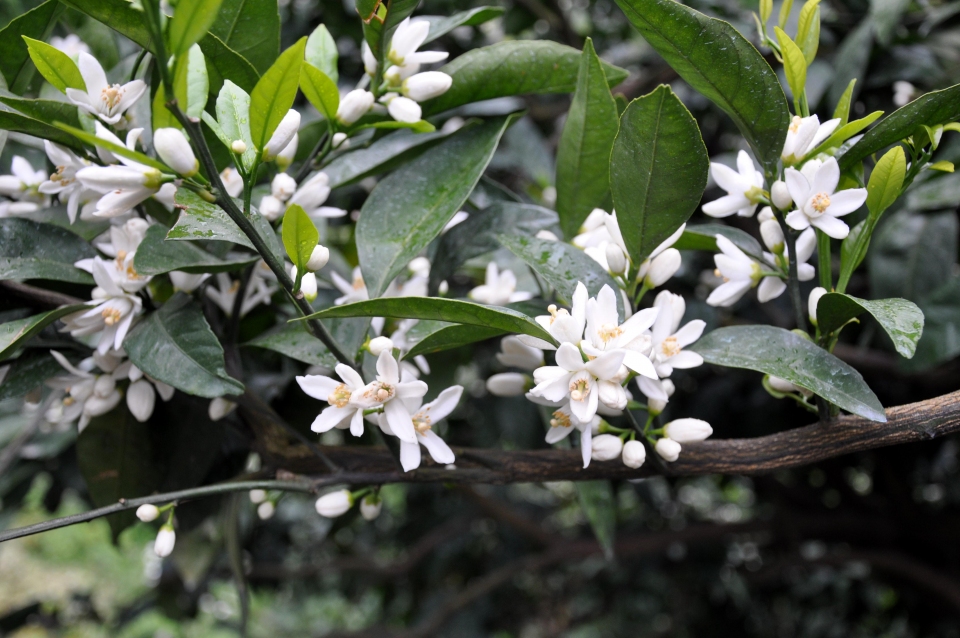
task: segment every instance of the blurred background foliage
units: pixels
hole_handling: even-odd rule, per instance
[[[500,486],[387,486],[382,517],[368,524],[354,512],[334,521],[318,517],[308,496],[282,496],[272,519],[260,521],[246,495],[201,501],[178,507],[179,537],[173,557],[161,562],[149,549],[155,531],[142,523],[128,528],[113,542],[107,520],[72,527],[0,545],[0,636],[234,637],[245,622],[249,636],[391,635],[522,638],[616,636],[960,636],[960,481],[956,438],[856,454],[813,466],[760,477],[713,476],[589,485],[579,491],[614,501],[617,545],[612,560],[599,554],[573,484]],[[883,220],[866,269],[858,272],[848,291],[860,297],[906,297],[924,308],[927,324],[916,358],[906,365],[868,320],[847,332],[836,353],[859,369],[886,406],[921,400],[960,389],[960,273],[957,265],[959,173],[921,179]],[[895,102],[960,81],[960,2],[929,0],[824,0],[821,55],[808,74],[809,102],[825,120],[850,78],[859,77],[853,114],[895,110]],[[643,41],[611,0],[502,0],[503,16],[479,27],[460,27],[437,42],[453,56],[504,39],[552,39],[580,48],[589,35],[603,58],[632,71],[616,92],[630,100],[668,82],[699,121],[711,157],[732,160],[742,141],[729,119],[691,90]],[[486,396],[483,380],[498,369],[495,342],[431,357],[432,378],[464,384],[470,397],[450,419],[445,438],[460,446],[544,447],[540,415],[529,401]],[[804,424],[808,415],[766,394],[754,373],[706,366],[677,376],[678,390],[665,415],[706,418],[720,438],[757,436]],[[70,433],[41,433],[0,476],[0,526],[17,526],[91,507]],[[553,192],[553,157],[570,96],[538,96],[485,105],[486,112],[524,107],[528,115],[509,130],[487,175],[527,200],[550,204]],[[173,420],[152,435],[166,463],[167,488],[231,477],[248,464],[249,436],[235,416],[223,422]],[[360,27],[351,1],[281,0],[283,47],[325,23],[337,40],[342,85],[360,78]],[[763,305],[744,300],[733,314],[703,305],[712,266],[709,255],[689,253],[671,287],[688,298],[688,316],[706,319],[709,329],[733,321],[790,325],[787,295]],[[305,432],[317,408],[288,383],[298,371],[268,352],[248,349],[243,358],[251,383],[290,422]],[[129,65],[135,46],[69,9],[57,30],[77,32],[107,67]],[[693,0],[693,7],[728,21],[755,40],[754,6],[734,0]],[[25,423],[17,401],[0,399],[0,445],[7,445]],[[449,0],[423,0],[418,15],[448,15],[480,4]],[[355,210],[370,186],[367,182],[335,192],[333,205]],[[29,0],[1,0],[0,25],[38,4]],[[43,160],[36,148],[13,136],[0,164],[5,170],[14,152]],[[947,135],[936,159],[960,162],[960,135]],[[242,328],[255,335],[270,318],[254,311]],[[204,413],[183,397],[168,406],[171,413]],[[462,275],[450,281],[454,294],[468,290],[472,281]],[[560,555],[549,547],[558,540],[577,540]],[[493,191],[477,192],[471,200],[480,207]],[[211,454],[196,458],[200,437]]]

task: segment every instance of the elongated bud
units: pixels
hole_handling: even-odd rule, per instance
[[[660,438],[655,445],[655,449],[659,456],[668,462],[673,462],[678,459],[681,449],[681,445],[672,439],[666,438]]]
[[[517,396],[523,395],[529,385],[529,379],[525,374],[509,372],[492,375],[487,381],[486,386],[488,391],[493,395],[502,397]]]
[[[347,133],[339,132],[335,133],[332,139],[332,147],[337,148],[341,146],[348,138]],[[345,149],[348,146],[344,146]]]
[[[628,467],[636,469],[642,466],[645,461],[646,455],[646,449],[642,442],[636,440],[632,440],[625,443],[623,448],[622,457],[623,463]]]
[[[672,248],[668,248],[652,260],[644,281],[645,285],[650,288],[654,288],[662,285],[668,281],[679,269],[682,264],[682,258],[679,250]]]
[[[447,91],[452,85],[452,77],[446,74],[438,71],[430,71],[422,73],[418,73],[404,80],[401,86],[401,92],[409,98],[417,102],[421,102],[441,95]]]
[[[317,271],[323,268],[329,261],[330,253],[328,248],[320,244],[318,244],[313,250],[309,259],[306,264],[306,269],[312,271]]]
[[[286,170],[292,163],[295,158],[299,144],[299,136],[295,133],[293,137],[290,141],[276,157],[276,163],[278,168],[281,172]]]
[[[156,555],[162,558],[170,555],[174,549],[176,538],[176,534],[172,526],[168,523],[161,527],[154,542],[154,551]]]
[[[785,244],[782,230],[779,223],[775,220],[769,220],[761,223],[760,230],[764,243],[771,252],[779,255],[783,254]]]
[[[609,270],[612,274],[619,275],[625,272],[627,265],[626,259],[622,249],[615,243],[611,242],[606,245],[605,254]]]
[[[232,152],[236,154],[241,155],[246,152],[247,146],[245,142],[241,139],[237,139],[232,142],[230,146]]]
[[[394,342],[389,338],[382,335],[371,340],[368,345],[368,349],[371,354],[378,357],[383,352],[392,352],[394,348]]]
[[[784,393],[789,393],[800,392],[800,388],[791,382],[776,376],[768,375],[768,382],[770,387],[779,392]]]
[[[199,162],[196,158],[185,136],[178,128],[161,128],[154,131],[154,147],[161,160],[179,174],[185,177],[191,177],[199,171]]]
[[[316,510],[320,515],[330,518],[338,517],[349,511],[354,502],[354,497],[348,490],[344,489],[325,494],[318,499],[315,504]]]
[[[318,292],[318,288],[316,276],[313,272],[306,272],[301,279],[301,285],[300,290],[303,294],[305,299],[311,302],[316,299]]]
[[[282,201],[271,195],[262,197],[258,211],[263,217],[270,221],[274,221],[279,218],[284,214],[286,207]]]
[[[255,489],[249,491],[249,498],[252,504],[258,504],[262,503],[267,500],[267,494],[265,490],[261,489]]]
[[[281,201],[286,203],[295,192],[297,188],[297,183],[295,179],[286,173],[278,173],[271,182],[271,195]]]
[[[664,428],[664,433],[666,437],[678,443],[684,443],[702,441],[709,437],[712,433],[712,427],[705,421],[699,419],[689,418],[682,418],[670,422]]]
[[[817,309],[819,301],[827,292],[825,288],[821,287],[816,287],[810,291],[808,302],[808,313],[810,321],[814,326],[818,326],[817,315]]]
[[[155,406],[156,396],[154,389],[151,383],[143,378],[133,382],[127,389],[126,398],[127,405],[134,417],[141,423],[146,422],[152,414]]]
[[[274,515],[275,511],[275,504],[271,501],[267,500],[259,504],[257,508],[257,513],[258,517],[262,520],[268,520]]]
[[[150,522],[156,520],[159,516],[160,512],[156,505],[146,504],[140,506],[136,511],[136,515],[139,520],[143,522]]]
[[[418,103],[411,99],[406,97],[399,96],[390,100],[387,105],[389,114],[397,121],[407,123],[412,123],[417,122],[421,119],[422,111]]]
[[[346,94],[342,99],[339,105],[336,116],[337,121],[344,125],[349,125],[354,123],[370,110],[374,103],[374,97],[371,92],[361,89],[356,89]]]
[[[363,498],[360,504],[360,513],[363,518],[368,521],[372,521],[378,517],[382,509],[382,500],[376,495],[370,494]]]
[[[620,456],[623,450],[623,442],[619,437],[609,434],[602,434],[592,438],[591,443],[591,459],[598,461],[607,461],[612,460]]]
[[[222,397],[218,397],[211,400],[208,409],[208,417],[213,421],[221,420],[236,408],[236,403],[225,399]]]
[[[776,207],[783,211],[787,211],[793,202],[786,184],[781,180],[776,180],[771,187],[771,200]]]
[[[377,59],[366,40],[363,40],[361,48],[363,64],[364,64],[364,69],[367,75],[373,77],[377,74],[378,64]]]
[[[290,109],[278,125],[262,152],[262,159],[266,162],[273,161],[280,153],[291,141],[296,134],[299,128],[301,116],[296,110]]]

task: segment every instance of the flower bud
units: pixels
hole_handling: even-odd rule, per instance
[[[154,147],[161,160],[179,174],[185,177],[191,177],[199,171],[199,162],[196,158],[185,136],[178,128],[161,128],[154,131]]]
[[[817,315],[817,309],[819,301],[827,292],[825,288],[821,287],[816,287],[810,291],[808,302],[808,313],[810,321],[814,326],[818,326]]]
[[[687,443],[691,442],[702,441],[709,437],[712,433],[712,427],[705,421],[699,419],[689,418],[682,418],[670,422],[664,426],[664,433],[666,437],[678,443]]]
[[[265,490],[261,489],[255,489],[249,491],[249,498],[252,504],[258,504],[262,503],[267,500],[267,494]]]
[[[382,500],[377,496],[370,494],[363,498],[360,504],[360,513],[363,518],[368,521],[372,521],[378,517],[382,509]]]
[[[542,240],[555,242],[559,241],[559,237],[554,233],[548,230],[544,229],[539,231],[538,231],[535,237]],[[609,264],[609,257],[608,262]]]
[[[438,286],[438,294],[441,296],[446,296],[449,291],[449,284],[446,280],[442,280]]]
[[[486,386],[488,391],[493,395],[502,397],[519,396],[525,393],[529,380],[527,376],[520,373],[509,372],[492,375],[487,381]]]
[[[175,546],[176,536],[175,531],[169,523],[160,528],[154,543],[154,552],[161,558],[169,556],[172,552]]]
[[[337,148],[341,146],[348,138],[347,133],[339,132],[335,133],[332,139],[332,147]]]
[[[786,184],[781,180],[776,180],[771,187],[771,201],[776,207],[782,211],[786,211],[792,204],[792,199]]]
[[[290,109],[278,125],[262,152],[262,159],[266,162],[273,161],[286,147],[297,133],[300,123],[301,116],[296,110]]]
[[[656,452],[667,462],[673,462],[678,459],[681,449],[681,445],[675,441],[668,438],[661,438],[656,442],[655,447]]]
[[[662,413],[666,406],[668,402],[661,399],[648,398],[647,406],[649,414],[656,416]]]
[[[348,511],[353,505],[354,499],[351,493],[348,490],[344,489],[325,494],[318,499],[315,504],[316,510],[320,515],[330,518],[339,517]]]
[[[418,73],[404,80],[401,90],[404,95],[417,102],[421,102],[441,95],[447,91],[452,85],[452,77],[446,74],[438,71],[427,71],[429,72]]]
[[[504,366],[525,369],[531,371],[544,365],[544,359],[543,352],[538,348],[526,345],[517,336],[512,335],[502,338],[501,345],[501,352],[496,355],[497,360]]]
[[[623,442],[619,437],[609,434],[602,434],[592,438],[591,443],[591,460],[606,461],[612,460],[620,456],[623,450]]]
[[[369,111],[374,103],[374,95],[368,91],[361,89],[356,89],[346,94],[342,99],[340,103],[336,114],[336,118],[338,122],[344,125],[350,125],[354,123]]]
[[[222,397],[218,397],[211,400],[208,409],[208,417],[213,421],[221,420],[236,408],[236,403],[225,399]]]
[[[769,374],[768,379],[769,386],[778,392],[785,393],[790,393],[799,392],[800,388],[791,382],[776,376],[770,375]]]
[[[628,467],[636,469],[642,466],[645,461],[646,453],[646,449],[642,442],[635,440],[627,441],[623,447],[622,456],[623,463]]]
[[[769,220],[761,223],[760,228],[761,235],[764,243],[771,252],[779,255],[783,253],[784,249],[784,237],[779,223],[775,220]]]
[[[100,375],[95,379],[93,391],[95,396],[102,398],[109,396],[112,393],[116,386],[116,380],[110,375]]]
[[[418,122],[422,116],[422,110],[418,103],[409,98],[398,96],[390,100],[387,104],[387,108],[390,115],[398,122],[411,123]]]
[[[316,299],[318,292],[318,286],[316,277],[313,272],[307,272],[302,276],[301,281],[300,290],[303,294],[305,299],[310,302],[314,301]]]
[[[299,136],[295,133],[290,141],[276,157],[276,163],[279,171],[285,171],[292,163],[295,158],[298,149],[299,141]]]
[[[246,152],[247,146],[245,142],[241,139],[237,139],[232,142],[230,146],[232,152],[236,154],[241,155]]]
[[[271,501],[267,500],[259,504],[257,508],[257,515],[261,520],[265,520],[269,519],[274,515],[275,511],[275,504]]]
[[[144,379],[140,379],[130,384],[126,394],[126,399],[127,405],[134,417],[141,423],[146,422],[152,414],[155,406],[156,396],[154,389],[151,383]]]
[[[372,77],[376,75],[378,67],[378,62],[369,45],[364,38],[361,48],[362,58],[366,74]]]
[[[139,520],[143,522],[150,522],[156,520],[160,514],[158,507],[152,504],[143,504],[136,511],[136,515]]]
[[[308,270],[313,271],[317,271],[323,268],[328,263],[330,255],[330,252],[328,248],[320,244],[318,244],[313,250],[310,257],[305,265]]]
[[[258,211],[263,217],[272,222],[278,219],[284,214],[286,207],[283,202],[271,195],[262,197]]]
[[[762,223],[771,220],[775,220],[775,217],[770,206],[764,206],[757,215],[757,219],[758,223]]]
[[[287,202],[297,189],[297,184],[295,179],[286,173],[278,173],[271,182],[271,195],[282,202]]]
[[[644,282],[648,288],[654,288],[662,285],[668,281],[680,268],[682,260],[679,250],[672,248],[668,248],[652,260],[646,275]]]
[[[606,245],[605,255],[609,271],[616,275],[624,273],[627,267],[626,258],[622,249],[615,242],[611,242]]]
[[[385,336],[378,336],[370,341],[368,345],[368,349],[371,354],[378,357],[383,351],[392,352],[394,348],[394,344],[392,340]]]

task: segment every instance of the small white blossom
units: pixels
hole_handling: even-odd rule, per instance
[[[136,511],[136,515],[139,520],[143,522],[151,522],[159,517],[160,513],[156,505],[150,504],[145,504],[138,507]]]
[[[472,289],[468,294],[471,299],[484,304],[501,306],[510,303],[528,300],[532,298],[532,293],[521,291],[516,291],[516,277],[510,269],[500,272],[495,262],[489,262],[486,267],[485,278],[485,283]]]
[[[196,158],[190,145],[184,134],[177,128],[168,127],[155,130],[153,142],[155,150],[162,161],[176,172],[184,177],[191,177],[199,171],[199,162]]]
[[[808,316],[811,322],[814,326],[818,326],[817,311],[819,300],[828,292],[824,287],[816,287],[810,291],[808,299]]]
[[[400,89],[401,93],[408,98],[416,102],[422,102],[444,94],[452,85],[452,77],[439,71],[427,71],[429,72],[418,73],[404,80]]]
[[[154,552],[161,558],[169,556],[172,552],[175,546],[176,536],[174,529],[170,524],[165,524],[159,531],[154,543]]]
[[[630,440],[625,443],[623,447],[622,458],[623,463],[628,467],[635,469],[640,467],[644,464],[646,456],[646,449],[642,442],[635,440]]]
[[[26,214],[34,212],[42,206],[47,205],[49,200],[40,188],[47,182],[47,174],[42,170],[34,170],[30,162],[20,156],[14,156],[11,165],[11,175],[0,175],[0,194],[15,200],[17,204],[10,208],[9,212],[13,214]]]
[[[65,37],[53,36],[50,40],[50,45],[69,56],[76,62],[80,53],[90,53],[90,48],[77,34],[69,34]]]
[[[339,123],[346,126],[353,124],[370,110],[374,103],[374,95],[368,91],[361,89],[356,89],[346,94],[341,100],[336,114],[336,118]]]
[[[70,88],[65,89],[69,100],[83,110],[99,118],[108,124],[115,125],[119,123],[125,111],[135,103],[146,91],[146,84],[141,80],[134,80],[123,85],[117,84],[109,85],[105,72],[97,60],[89,54],[81,51],[78,56],[78,66],[86,87],[86,91]]]
[[[585,362],[579,348],[570,343],[562,343],[556,353],[556,365],[541,367],[534,371],[534,379],[537,384],[530,393],[550,401],[568,401],[570,411],[581,422],[589,422],[597,412],[602,385],[614,395],[618,395],[614,387],[624,390],[615,379],[624,360],[624,350],[617,350],[601,353],[595,358]]]
[[[714,180],[728,194],[718,199],[703,205],[702,209],[704,213],[712,217],[726,217],[735,213],[740,216],[749,217],[753,215],[756,210],[757,205],[763,195],[763,174],[757,170],[751,158],[746,152],[741,150],[737,156],[737,172],[721,163],[710,162],[710,173]]]
[[[77,156],[72,150],[66,148],[45,140],[44,144],[47,157],[56,169],[38,188],[40,193],[56,195],[62,204],[66,204],[68,216],[71,224],[75,222],[81,199],[90,193],[85,193],[83,185],[76,179],[76,172],[91,165],[90,162]]]
[[[396,403],[404,408],[412,422],[416,438],[412,443],[401,438],[400,445],[400,461],[405,471],[410,471],[419,467],[421,462],[420,444],[426,448],[435,462],[444,465],[454,463],[456,457],[450,448],[432,429],[433,425],[445,418],[457,407],[463,390],[462,386],[456,385],[442,391],[435,400],[426,404],[422,404],[422,396],[407,397]],[[394,428],[395,420],[385,411],[378,419],[381,429],[387,434],[399,437]]]
[[[586,306],[586,326],[584,334],[585,342],[580,345],[588,356],[595,356],[600,352],[619,351],[623,353],[623,365],[641,375],[656,379],[657,374],[650,359],[646,356],[649,352],[649,339],[643,339],[643,335],[653,326],[659,312],[659,308],[649,308],[640,311],[621,324],[617,311],[616,294],[610,286],[604,285],[596,297],[588,300]]]
[[[711,426],[705,421],[693,418],[682,418],[667,423],[664,427],[664,433],[666,437],[678,443],[685,443],[702,441],[709,437],[713,431]]]
[[[76,338],[100,333],[97,351],[102,354],[113,348],[119,350],[132,324],[133,320],[142,310],[142,301],[138,296],[126,293],[111,277],[103,260],[96,257],[91,270],[97,286],[94,290],[94,299],[87,304],[93,306],[90,310],[82,310],[62,318],[64,329]]]
[[[523,395],[527,391],[530,378],[522,373],[508,372],[493,375],[487,379],[486,386],[487,390],[492,394],[496,396],[506,397]]]
[[[683,349],[700,338],[706,324],[701,320],[693,320],[680,327],[685,310],[685,302],[682,296],[664,290],[655,298],[654,307],[660,309],[652,328],[650,358],[661,380],[671,376],[674,369],[688,369],[702,365],[704,359],[697,353]],[[668,396],[661,381],[642,376],[637,379],[639,388],[648,398],[666,401]]]
[[[366,496],[361,500],[360,507],[361,516],[367,521],[375,520],[379,516],[382,509],[383,501],[376,495],[371,494]]]
[[[669,438],[661,438],[656,441],[655,450],[666,462],[673,462],[678,459],[681,449],[681,445],[677,442]]]
[[[514,335],[505,336],[501,341],[501,350],[496,356],[497,360],[503,365],[507,367],[514,367],[531,371],[543,365],[544,361],[543,352],[539,349],[527,345]]]
[[[76,176],[85,187],[103,194],[97,203],[96,217],[116,217],[124,214],[159,191],[165,180],[169,180],[159,170],[139,163],[121,156],[117,158],[123,165],[91,166],[77,171]],[[119,139],[97,122],[97,136],[119,143]],[[141,129],[134,129],[128,137],[127,144],[128,148],[133,149]]]
[[[270,304],[272,296],[278,288],[265,280],[260,268],[258,266],[253,272],[248,282],[240,310],[241,318],[260,304]],[[219,273],[215,276],[216,286],[209,285],[205,287],[205,293],[228,317],[232,313],[236,295],[240,287],[240,281],[231,279],[227,273]]]
[[[262,158],[264,162],[269,162],[274,160],[284,150],[297,134],[299,127],[301,118],[300,113],[293,109],[290,109],[278,125],[271,137],[262,151]]]
[[[278,168],[281,172],[286,171],[295,159],[299,146],[299,136],[296,132],[287,144],[277,155],[275,159]]]
[[[829,120],[821,125],[817,115],[813,115],[804,118],[794,116],[789,127],[782,152],[781,157],[785,165],[792,165],[802,162],[806,156],[830,136],[838,127],[840,123],[839,118]]]
[[[380,336],[371,340],[368,345],[368,349],[371,354],[378,357],[384,351],[393,353],[392,352],[394,348],[394,342],[388,337]]]
[[[786,215],[786,224],[797,230],[803,230],[812,225],[834,239],[845,239],[849,232],[849,227],[838,218],[856,211],[867,199],[867,190],[863,188],[836,191],[840,177],[840,170],[836,159],[832,157],[820,164],[815,160],[808,163],[802,172],[788,167],[785,172],[786,181],[790,194],[798,209]]]

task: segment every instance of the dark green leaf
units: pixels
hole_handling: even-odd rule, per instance
[[[951,277],[950,269],[944,265],[957,263],[958,247],[958,218],[953,212],[920,215],[902,212],[888,219],[872,239],[872,249],[868,253],[871,296],[882,298],[902,297],[920,304],[925,297],[948,282]]]
[[[48,37],[63,9],[58,0],[47,0],[45,2],[11,20],[0,32],[0,71],[6,81],[6,86],[16,93],[24,92],[32,75],[33,68],[30,62],[28,47],[23,36],[42,41]]]
[[[77,107],[73,104],[55,100],[22,98],[4,92],[0,97],[0,102],[9,106],[29,117],[41,122],[61,122],[76,127],[80,125]]]
[[[66,88],[73,88],[85,91],[85,83],[76,64],[69,56],[50,45],[44,42],[23,36],[27,46],[30,57],[43,77],[64,94]]]
[[[280,22],[277,0],[224,0],[217,18],[210,31],[231,49],[250,62],[259,73],[264,73],[278,57],[280,49]]]
[[[869,20],[863,20],[856,28],[847,34],[833,58],[835,70],[833,80],[828,95],[828,102],[837,104],[839,109],[846,95],[851,104],[857,98],[858,88],[853,81],[864,76],[868,65],[873,47],[873,32]]]
[[[140,46],[150,51],[154,49],[143,11],[134,8],[132,3],[127,0],[60,0],[66,5],[86,14],[111,28]]]
[[[256,262],[259,258],[248,255],[235,255],[231,258],[221,259],[215,257],[201,248],[189,242],[166,241],[167,228],[157,223],[148,229],[134,256],[134,268],[141,275],[152,276],[174,271],[181,271],[191,273],[208,273],[227,272],[237,270]]]
[[[259,151],[263,150],[279,124],[292,106],[298,91],[300,80],[300,72],[303,61],[306,38],[301,38],[298,42],[283,52],[273,65],[265,72],[250,95],[250,129],[253,141]]]
[[[442,322],[425,322],[421,321],[420,324],[429,323],[432,330],[423,333],[406,354],[403,359],[410,359],[418,355],[427,354],[452,349],[505,334],[505,330],[484,326],[453,324]]]
[[[868,18],[863,21],[872,25],[876,33],[877,41],[885,47],[890,45],[894,31],[901,23],[901,18],[904,12],[910,4],[909,0],[871,0]]]
[[[287,255],[298,270],[300,276],[306,272],[306,265],[319,241],[319,233],[313,222],[300,205],[293,204],[288,207],[283,217],[282,228],[282,239]]]
[[[914,211],[927,210],[941,210],[955,207],[960,200],[960,173],[952,173],[931,179],[915,186],[908,193],[906,200],[907,208]]]
[[[434,114],[473,102],[506,96],[533,93],[565,93],[575,91],[579,66],[580,51],[552,41],[505,41],[490,46],[472,50],[458,57],[439,70],[451,76],[453,80],[452,86],[446,93],[423,104],[424,116]],[[614,86],[627,77],[627,71],[604,62],[604,68],[609,86]]]
[[[338,52],[336,43],[324,25],[320,24],[308,38],[305,49],[305,61],[322,72],[336,85],[339,78],[338,69]]]
[[[212,67],[218,76],[214,82],[212,77],[210,85],[213,92],[218,92],[224,80],[229,80],[248,93],[253,90],[260,78],[259,74],[250,62],[212,34],[208,34],[198,43],[208,63],[208,71]]]
[[[368,176],[384,172],[406,160],[411,159],[434,143],[449,135],[441,132],[422,134],[417,134],[402,130],[377,140],[367,147],[349,151],[337,157],[323,169],[329,178],[329,187],[334,188],[355,182]]]
[[[332,368],[337,364],[337,360],[318,339],[307,331],[306,324],[298,323],[290,323],[265,333],[242,345],[256,347],[274,351],[304,363]]]
[[[655,50],[662,55],[675,71],[695,89],[714,102],[733,119],[768,175],[775,175],[790,119],[786,98],[776,75],[754,46],[726,22],[708,17],[673,0],[617,0],[627,17]]]
[[[865,300],[844,294],[831,292],[823,296],[817,304],[817,316],[819,329],[826,333],[835,331],[864,312],[869,313],[887,333],[891,339],[898,353],[907,358],[911,358],[914,354],[923,330],[924,319],[923,314],[915,304],[907,300],[895,298],[891,299]]]
[[[179,293],[164,304],[158,311],[148,314],[130,333],[124,342],[124,347],[131,361],[146,374],[191,395],[213,398],[227,394],[240,395],[244,389],[242,384],[228,375],[224,367],[223,351],[219,342],[207,323],[199,306],[189,296]]]
[[[98,218],[90,220],[78,219],[70,224],[65,205],[58,205],[36,211],[30,215],[30,221],[53,225],[64,229],[80,237],[89,242],[109,229],[110,225],[109,220]]]
[[[717,252],[716,235],[722,235],[728,239],[747,254],[758,258],[762,257],[763,249],[758,241],[746,232],[733,227],[720,224],[698,224],[687,226],[680,238],[673,247],[679,250],[703,250]]]
[[[12,398],[22,397],[32,391],[41,387],[46,380],[63,372],[63,367],[46,351],[30,351],[24,353],[12,363],[10,368],[0,384],[0,401]]]
[[[395,276],[435,238],[468,198],[492,158],[501,137],[514,118],[507,116],[493,119],[481,125],[462,129],[443,142],[380,181],[363,205],[356,229],[357,250],[365,281],[372,298],[381,295]]]
[[[847,411],[874,421],[885,422],[884,410],[878,399],[856,370],[809,340],[787,330],[771,326],[753,325],[718,328],[702,338],[688,348],[702,355],[706,362],[724,366],[749,369],[780,377],[812,392]]]
[[[450,16],[419,16],[419,19],[430,22],[430,29],[425,44],[445,35],[460,26],[477,26],[500,16],[504,13],[503,7],[483,6],[460,12]]]
[[[557,192],[557,210],[565,237],[573,237],[591,211],[604,205],[609,196],[610,184],[610,155],[619,125],[617,108],[607,83],[601,62],[594,49],[592,42],[588,37],[581,57],[576,90],[561,135],[557,152],[556,184]]]
[[[90,274],[75,267],[74,263],[82,259],[94,257],[97,253],[86,241],[62,228],[25,219],[12,217],[0,220],[0,279],[42,279],[87,284],[93,284],[93,279]]]
[[[37,315],[18,320],[0,324],[0,359],[5,359],[43,329],[58,319],[77,311],[90,308],[84,304],[78,304],[63,307]]]
[[[615,531],[616,527],[616,504],[612,486],[609,481],[579,481],[574,483],[582,510],[607,560],[613,560]]]
[[[75,150],[83,151],[83,145],[72,135],[56,127],[41,121],[7,110],[0,110],[0,129],[11,132],[18,132],[54,142]]]
[[[179,56],[185,53],[204,36],[216,19],[222,0],[178,0],[174,14],[167,27],[167,33],[169,45],[168,53],[174,56]]]
[[[167,240],[212,240],[233,242],[254,249],[253,244],[219,205],[205,201],[195,193],[186,189],[178,189],[175,197],[177,204],[182,210],[178,221],[167,234]],[[256,212],[251,212],[250,219],[254,226],[277,256],[282,256],[282,248],[269,222]]]

